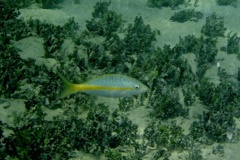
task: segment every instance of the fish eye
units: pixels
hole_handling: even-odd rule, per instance
[[[139,85],[135,85],[135,87],[134,85],[135,89],[139,89],[140,88]]]

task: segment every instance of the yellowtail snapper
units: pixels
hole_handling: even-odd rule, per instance
[[[86,82],[81,84],[76,84],[72,83],[67,80],[61,75],[59,73],[59,75],[62,80],[64,84],[64,90],[60,96],[62,98],[67,96],[73,93],[80,92],[82,92],[91,95],[98,96],[111,97],[115,98],[120,97],[124,97],[136,95],[146,92],[148,89],[148,87],[139,81],[131,77],[125,76],[126,75],[114,74],[110,74],[97,77]]]

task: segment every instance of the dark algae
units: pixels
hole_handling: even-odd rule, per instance
[[[51,9],[59,7],[58,5],[64,1],[62,0],[14,0],[10,1],[6,0],[7,3],[10,4],[14,4],[19,8],[23,8],[28,7],[33,4],[36,3],[37,3],[39,7],[46,9]]]
[[[199,12],[200,11],[196,11],[193,9],[187,9],[189,10],[184,10],[177,12],[172,16],[171,16],[170,20],[175,21],[182,23],[188,21],[196,21],[196,22],[203,17],[203,13]]]
[[[216,15],[216,13],[212,13],[211,15],[206,18],[206,21],[205,26],[204,24],[201,30],[201,34],[202,33],[207,36],[212,37],[223,37],[226,30],[226,27],[224,25],[224,18]]]
[[[89,21],[88,19],[86,26],[89,32],[96,35],[103,36],[111,37],[114,32],[118,31],[123,24],[122,16],[113,11],[107,9],[110,4],[110,2],[97,2],[94,8],[95,9],[93,13],[92,12],[92,16],[93,18]]]
[[[47,9],[57,7],[58,4],[64,1],[62,0],[35,0],[35,2],[39,4],[42,8]]]
[[[240,37],[238,37],[237,33],[231,34],[231,32],[230,32],[227,37],[228,37],[228,40],[226,49],[226,53],[229,54],[235,54],[239,55],[239,45],[240,45],[239,43]]]
[[[237,0],[216,0],[216,3],[219,5],[225,6],[226,5],[236,5]]]
[[[85,26],[78,23],[77,17],[70,17],[63,25],[58,25],[34,18],[26,19],[20,16],[21,8],[36,6],[42,9],[54,10],[61,7],[65,2],[61,0],[32,0],[10,1],[0,1],[0,94],[1,92],[0,103],[6,111],[12,108],[20,108],[20,104],[14,102],[21,101],[24,107],[22,112],[11,113],[9,120],[11,123],[0,120],[0,159],[38,160],[78,158],[83,155],[92,155],[95,159],[118,160],[140,160],[148,158],[155,160],[160,159],[170,159],[177,153],[185,153],[180,159],[195,160],[205,159],[202,152],[204,147],[213,149],[210,154],[224,157],[225,144],[239,142],[239,129],[236,123],[240,117],[239,93],[240,67],[232,76],[223,68],[217,68],[218,83],[213,82],[207,75],[208,71],[222,60],[217,56],[220,52],[229,56],[239,56],[239,37],[236,31],[225,33],[228,29],[223,18],[216,13],[204,13],[197,11],[197,7],[189,1],[177,0],[148,0],[146,6],[153,7],[154,11],[163,9],[172,10],[173,15],[165,20],[174,25],[183,25],[185,21],[203,22],[198,31],[177,37],[178,43],[170,45],[162,41],[158,47],[156,44],[166,32],[152,27],[143,15],[137,15],[127,23],[122,15],[113,9],[113,1],[97,2],[92,7],[91,17],[85,21]],[[59,77],[59,73],[74,83],[82,83],[99,75],[116,73],[128,75],[135,78],[148,86],[148,91],[140,95],[112,100],[106,103],[100,98],[82,93],[63,98],[58,98],[63,86]],[[54,66],[47,63],[41,63],[33,58],[23,58],[21,51],[15,44],[29,38],[37,38],[43,50],[41,58],[44,62],[54,61]],[[143,127],[131,117],[132,112],[142,119],[147,119]],[[216,0],[217,5],[233,5],[235,1]],[[73,1],[73,5],[82,5],[82,1]],[[189,60],[190,56],[194,57],[191,64]],[[187,9],[192,5],[195,9]],[[109,102],[114,100],[115,104]],[[222,43],[222,39],[227,40]]]
[[[185,1],[183,0],[170,0],[172,1],[166,0],[148,0],[147,3],[148,6],[151,7],[161,8],[164,7],[171,7],[173,9],[177,7],[181,4],[184,4]]]
[[[133,124],[127,117],[117,114],[113,117],[109,117],[109,112],[104,104],[100,104],[94,107],[88,114],[86,119],[80,119],[74,116],[62,120],[61,117],[56,117],[51,121],[43,120],[46,115],[40,108],[40,106],[34,106],[35,108],[30,110],[22,116],[16,116],[14,120],[14,126],[8,126],[13,132],[11,135],[3,140],[5,147],[5,152],[12,157],[16,157],[20,159],[50,159],[69,158],[75,155],[69,153],[73,148],[82,150],[88,153],[91,153],[95,155],[102,153],[107,149],[113,149],[119,146],[130,145],[138,145],[134,138],[136,138],[137,126]],[[35,117],[30,119],[31,114],[35,113]]]

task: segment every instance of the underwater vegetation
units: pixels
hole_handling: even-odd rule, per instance
[[[190,128],[190,132],[194,139],[203,144],[212,144],[215,142],[223,143],[224,142],[235,142],[237,137],[233,137],[233,139],[229,139],[227,136],[228,133],[233,131],[233,128],[234,130],[236,124],[234,122],[233,115],[228,112],[220,111],[218,111],[214,113],[210,112],[202,114],[204,115],[199,115],[199,120],[192,123],[191,127]],[[237,134],[235,133],[229,133],[232,134]]]
[[[87,22],[86,26],[89,32],[96,35],[103,36],[111,37],[113,32],[114,32],[118,31],[123,24],[122,16],[113,11],[109,10],[108,9],[108,8],[111,3],[110,1],[108,2],[97,2],[95,6],[94,7],[94,12],[92,13],[92,17],[93,17],[89,22],[87,19],[86,23]]]
[[[1,56],[0,60],[2,65],[0,67],[1,76],[0,80],[1,88],[1,94],[5,96],[5,97],[9,97],[15,92],[18,87],[18,83],[20,79],[24,76],[24,71],[26,71],[25,64],[29,63],[28,62],[24,60],[21,59],[16,48],[14,48],[11,42],[12,38],[7,32],[11,32],[11,28],[10,30],[9,29],[12,23],[16,18],[19,14],[19,12],[12,6],[6,3],[1,1],[0,4],[1,10],[4,12],[1,15],[0,25],[1,25],[0,30],[1,34],[0,39],[0,46],[1,46],[0,50]]]
[[[201,37],[196,37],[192,35],[188,35],[183,38],[181,36],[178,44],[176,44],[176,48],[178,48],[179,52],[182,54],[190,53],[194,53],[196,57],[195,60],[197,63],[197,68],[196,75],[198,79],[201,79],[204,75],[206,71],[209,67],[212,62],[214,62],[215,58],[217,54],[218,50],[216,46],[217,42],[217,40],[216,38],[200,36]]]
[[[240,37],[238,37],[237,33],[232,34],[232,32],[229,32],[227,36],[227,42],[226,46],[221,47],[221,50],[227,53],[228,54],[236,54],[238,58],[239,60],[240,58],[239,49],[240,45],[239,47],[240,44],[239,43]]]
[[[201,33],[202,33],[207,36],[212,37],[223,37],[226,30],[225,26],[224,25],[224,21],[223,17],[219,17],[214,13],[211,14],[211,15],[206,18],[206,24],[202,26]]]
[[[36,3],[40,4],[41,7],[46,9],[51,8],[57,7],[58,4],[64,1],[62,0],[35,0]]]
[[[186,106],[190,106],[194,104],[192,103],[194,103],[196,99],[195,94],[193,94],[194,88],[194,87],[195,86],[191,85],[182,90],[184,97],[184,103]]]
[[[14,132],[11,135],[3,139],[5,146],[5,151],[7,155],[21,159],[64,159],[74,157],[74,149],[80,149],[88,153],[91,153],[95,155],[102,153],[107,149],[113,149],[123,145],[134,146],[138,145],[136,141],[137,126],[132,123],[126,116],[118,114],[117,111],[109,118],[109,112],[107,108],[104,104],[99,104],[98,106],[92,107],[88,114],[86,119],[80,119],[74,116],[62,120],[61,117],[56,117],[51,121],[43,120],[46,115],[42,110],[40,106],[32,106],[32,109],[28,112],[21,116],[16,116],[14,120],[14,126],[6,127]]]
[[[237,1],[238,0],[216,0],[216,3],[219,5],[235,5]]]
[[[23,99],[26,111],[20,114],[13,114],[13,124],[7,124],[0,122],[0,159],[68,159],[77,156],[76,149],[97,156],[103,156],[108,159],[141,159],[152,151],[153,153],[152,159],[169,158],[173,152],[187,151],[188,155],[185,159],[202,159],[201,152],[201,147],[215,143],[219,143],[219,147],[214,148],[214,154],[223,154],[223,143],[230,142],[237,142],[239,138],[239,132],[236,128],[235,119],[240,117],[239,100],[239,84],[222,76],[219,84],[212,83],[205,76],[206,70],[214,63],[217,52],[218,36],[224,36],[226,29],[224,25],[224,19],[214,13],[207,17],[206,22],[202,28],[202,35],[198,37],[190,34],[179,38],[179,42],[175,46],[165,45],[159,47],[153,46],[160,32],[152,29],[150,25],[146,24],[141,16],[137,16],[132,23],[124,27],[125,22],[120,14],[108,9],[111,4],[110,2],[97,2],[92,13],[92,18],[86,22],[86,30],[80,30],[77,22],[71,17],[62,27],[38,20],[18,18],[19,13],[18,6],[14,3],[0,1],[0,9],[2,13],[0,17],[0,93],[3,98]],[[120,98],[117,110],[110,111],[106,104],[96,104],[96,97],[90,96],[84,94],[72,95],[64,99],[57,99],[63,84],[57,74],[59,72],[68,79],[75,83],[80,83],[106,73],[123,73],[135,78],[147,85],[150,91],[137,97]],[[48,59],[54,59],[58,62],[57,67],[48,68],[44,65],[36,65],[34,59],[22,59],[18,49],[14,46],[14,42],[32,36],[42,39],[44,51],[43,58]],[[129,119],[126,111],[139,106],[148,108],[150,120],[142,136],[138,134],[138,126]],[[204,105],[206,111],[202,113],[197,113],[195,120],[190,125],[190,133],[185,133],[182,127],[176,122],[175,117],[188,118],[191,107],[197,103],[196,99]],[[228,34],[227,54],[237,53],[239,49],[239,37],[235,34]],[[184,1],[148,1],[148,3],[157,7],[168,7],[175,8]],[[183,56],[193,52],[198,70],[194,73],[189,63]],[[62,109],[63,113],[48,120],[44,107],[51,110]],[[67,39],[73,42],[73,51],[68,53],[61,47]],[[53,7],[61,1],[49,1],[48,5]],[[10,135],[3,134],[4,130],[10,130]],[[239,83],[240,70],[236,79]],[[195,11],[189,10],[186,14],[191,14]],[[47,3],[48,1],[39,1],[38,3]],[[85,118],[79,115],[86,113]],[[93,41],[96,37],[100,41]],[[142,137],[143,142],[138,141]],[[183,96],[182,102],[180,92]]]
[[[153,122],[147,126],[147,127],[144,131],[144,140],[145,140],[148,147],[150,147],[158,149],[154,156],[154,159],[157,159],[161,157],[163,158],[167,158],[168,156],[168,152],[172,150],[177,150],[187,148],[188,144],[188,140],[187,136],[183,134],[183,131],[181,127],[177,125],[174,121],[169,124],[162,124],[161,122],[157,121],[158,122]]]
[[[10,0],[12,1],[8,0],[4,0],[8,3],[10,3],[14,4],[20,8],[28,7],[29,6],[34,3],[36,3],[40,6],[39,7],[46,9],[49,9],[58,7],[58,3],[59,5],[62,1],[63,3],[63,0]]]
[[[235,116],[239,115],[238,114],[238,109],[240,109],[236,106],[239,99],[239,95],[238,91],[239,89],[237,85],[231,82],[228,82],[224,80],[222,80],[220,84],[216,86],[209,82],[204,78],[200,82],[196,93],[200,99],[203,103],[204,104],[208,106],[210,103],[211,105],[210,107],[209,105],[209,110],[213,111],[217,111],[221,110],[224,111],[228,111],[232,113],[232,114],[236,114]],[[205,93],[207,92],[208,94]]]
[[[147,3],[148,6],[151,7],[161,8],[164,7],[171,7],[173,9],[177,7],[179,6],[177,5],[184,4],[185,1],[183,0],[148,0]]]
[[[240,68],[238,68],[237,80],[240,81]]]
[[[203,17],[203,13],[202,13],[199,11],[194,11],[194,9],[187,9],[189,10],[184,10],[174,13],[173,17],[172,15],[170,19],[170,20],[175,21],[182,23],[188,21],[194,21],[196,22]]]
[[[5,157],[7,156],[5,152],[4,151],[3,147],[3,143],[0,143],[0,158]],[[3,129],[4,123],[3,125],[2,121],[0,121],[0,138],[1,140],[4,138],[3,131],[4,133]]]
[[[130,24],[127,28],[127,32],[122,44],[123,46],[127,46],[126,54],[129,55],[136,54],[140,54],[141,56],[145,56],[142,54],[146,54],[152,51],[153,49],[153,42],[157,40],[156,39],[155,37],[157,33],[157,30],[156,32],[151,29],[150,25],[145,25],[143,21],[142,17],[136,17],[134,21],[134,25]],[[131,44],[130,46],[128,45]]]
[[[174,118],[175,117],[182,116],[184,117],[188,115],[188,109],[183,107],[181,103],[179,101],[179,95],[178,91],[171,86],[167,87],[163,87],[157,86],[154,90],[155,93],[152,95],[151,96],[149,100],[149,108],[152,108],[151,116],[162,119]],[[157,90],[160,90],[160,92],[157,92]],[[168,107],[171,106],[171,108]]]
[[[234,33],[231,37],[231,32],[230,32],[227,37],[228,37],[228,40],[226,50],[227,54],[234,54],[232,53],[239,55],[239,45],[240,45],[239,43],[240,37],[237,36],[237,33]]]
[[[109,73],[113,73],[120,72],[127,73],[131,70],[134,77],[134,73],[137,73],[137,71],[132,72],[134,69],[138,69],[138,65],[141,65],[143,61],[142,60],[148,57],[150,51],[153,50],[153,43],[156,39],[155,38],[156,32],[151,30],[150,25],[145,25],[141,17],[136,17],[133,26],[131,23],[126,29],[125,37],[122,40],[117,33],[120,32],[119,29],[115,30],[108,30],[109,34],[105,34],[101,35],[104,43],[102,44],[98,44],[80,39],[80,37],[75,39],[75,44],[79,47],[84,47],[86,51],[88,58],[84,60],[85,59],[75,56],[71,57],[73,61],[77,63],[82,70],[89,68],[102,69],[106,70]],[[131,56],[135,54],[141,55],[135,59]],[[95,32],[90,31],[90,36],[93,32],[95,35]],[[88,31],[83,34],[88,34],[89,37]],[[99,59],[96,59],[96,56],[99,56]],[[105,23],[110,25],[112,23]],[[116,19],[119,17],[117,15]],[[130,67],[127,66],[130,65]]]
[[[146,138],[148,140],[149,146],[154,147],[165,147],[170,150],[172,150],[180,147],[181,149],[183,144],[184,145],[186,144],[183,139],[187,140],[185,136],[181,127],[177,125],[174,121],[169,124],[161,124],[160,122],[156,122],[148,125],[144,132],[144,138]]]
[[[43,38],[44,42],[44,44],[43,42],[45,52],[44,57],[47,58],[56,58],[61,50],[62,44],[64,43],[64,39],[68,37],[74,38],[76,34],[76,32],[79,28],[79,24],[77,24],[74,20],[74,18],[69,18],[68,22],[67,22],[62,26],[55,26],[55,25],[44,22],[42,22],[38,20],[29,19],[27,22],[27,27],[31,29],[32,34],[36,35]]]
[[[198,139],[202,143],[207,143],[207,144],[215,142],[220,142],[235,141],[237,137],[233,137],[233,139],[229,139],[227,136],[228,130],[233,130],[236,126],[234,121],[234,117],[239,117],[239,108],[238,104],[239,98],[239,88],[236,84],[230,83],[224,80],[220,84],[216,86],[205,79],[202,79],[198,88],[196,94],[205,105],[208,106],[209,112],[199,116],[199,122],[195,122],[192,124],[190,129],[192,133],[194,139]],[[230,134],[235,134],[234,132]]]

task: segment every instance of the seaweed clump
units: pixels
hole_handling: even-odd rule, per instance
[[[29,67],[32,63],[34,61],[30,60],[23,60],[18,53],[18,49],[17,49],[13,46],[12,42],[14,39],[14,37],[10,35],[13,33],[11,32],[13,26],[11,24],[15,22],[19,13],[19,12],[16,5],[12,3],[7,3],[3,1],[0,1],[0,9],[2,13],[0,17],[0,50],[0,63],[2,64],[0,67],[0,84],[1,88],[0,93],[6,97],[6,98],[10,98],[15,91],[20,88],[20,81],[24,78],[26,77],[26,73]]]
[[[144,133],[144,139],[147,143],[145,144],[150,148],[152,148],[157,150],[155,154],[154,155],[154,159],[158,159],[161,157],[168,157],[169,153],[170,152],[174,150],[181,150],[185,148],[187,148],[188,143],[188,139],[183,133],[183,129],[179,126],[174,121],[169,124],[160,123],[159,121],[157,122],[153,122],[151,123],[145,128]]]
[[[240,68],[238,68],[237,79],[240,83]]]
[[[183,108],[183,107],[179,101],[179,96],[178,92],[170,87],[166,87],[162,88],[162,93],[158,93],[155,95],[151,97],[149,104],[153,109],[153,110],[151,113],[151,115],[157,118],[164,119],[173,118],[179,116],[186,116],[188,113],[188,109]],[[172,107],[169,107],[170,106]]]
[[[201,30],[201,34],[202,33],[207,36],[212,37],[219,37],[217,36],[223,37],[226,30],[225,26],[224,25],[224,21],[223,17],[219,17],[214,13],[211,14],[211,15],[206,18],[206,24],[204,24]]]
[[[31,107],[32,109],[22,115],[14,115],[14,126],[5,126],[13,132],[8,136],[3,138],[4,151],[10,158],[27,159],[34,159],[38,160],[45,159],[68,159],[75,156],[73,151],[76,149],[96,155],[102,154],[108,150],[120,148],[124,146],[132,147],[138,149],[138,144],[136,141],[137,126],[132,123],[126,116],[120,116],[116,111],[109,119],[109,112],[107,106],[100,104],[91,108],[93,109],[88,114],[86,119],[77,118],[76,116],[72,115],[71,117],[65,118],[59,116],[55,117],[50,121],[45,120],[46,115],[39,104]]]
[[[48,9],[57,7],[59,3],[60,5],[60,3],[64,1],[62,0],[35,0],[36,2],[36,3],[40,4],[41,7],[45,9]]]
[[[45,96],[49,98],[49,100],[54,100],[56,97],[52,91],[52,90],[56,90],[57,83],[49,79],[56,79],[56,75],[52,74],[54,71],[50,69],[50,71],[45,65],[39,66],[35,65],[35,59],[22,59],[19,54],[19,50],[14,46],[13,41],[19,40],[32,35],[37,35],[47,41],[44,43],[45,49],[45,57],[56,57],[56,55],[61,49],[61,45],[63,42],[63,38],[74,35],[77,29],[77,23],[75,23],[74,19],[70,19],[63,27],[59,26],[56,26],[35,20],[30,19],[30,20],[25,22],[23,19],[19,19],[17,18],[19,14],[18,7],[15,3],[7,3],[4,1],[0,1],[0,6],[3,14],[1,14],[0,19],[0,35],[0,61],[2,65],[0,67],[0,72],[1,76],[0,79],[1,89],[0,93],[7,98],[27,98],[27,102],[36,103],[42,103]],[[51,41],[55,35],[59,36],[52,41]],[[52,86],[56,89],[49,90]],[[59,32],[64,34],[58,34]]]
[[[236,33],[231,36],[229,32],[228,37],[227,47],[226,50],[227,54],[233,54],[233,53],[238,55],[239,53],[239,45],[240,37],[237,36],[237,33]]]
[[[18,8],[22,8],[27,7],[32,4],[35,3],[39,4],[41,8],[48,9],[50,9],[58,7],[58,5],[62,2],[64,1],[62,0],[6,0],[6,2],[10,4],[10,3],[15,4]]]
[[[237,85],[223,80],[220,84],[216,86],[212,83],[208,82],[206,79],[202,79],[200,82],[198,87],[197,88],[197,95],[203,103],[204,104],[208,106],[211,111],[217,111],[222,110],[222,111],[235,113],[236,116],[238,112],[238,108],[236,103],[239,99],[239,95],[238,91],[239,89]]]
[[[217,43],[217,39],[212,37],[206,37],[202,36],[198,38],[192,35],[188,35],[183,38],[180,37],[179,43],[176,46],[177,50],[178,49],[181,54],[191,53],[191,52],[195,54],[196,58],[195,59],[197,63],[198,68],[197,69],[196,74],[199,79],[201,79],[204,75],[206,71],[212,62],[214,62],[216,56],[218,51],[217,46],[216,48]]]
[[[161,49],[157,49],[151,54],[150,58],[146,58],[146,62],[144,65],[138,66],[142,72],[145,71],[149,73],[144,72],[147,76],[146,84],[151,88],[151,92],[149,94],[149,108],[152,108],[154,110],[151,113],[151,115],[157,118],[165,119],[172,118],[179,116],[185,116],[188,114],[188,110],[182,106],[182,105],[179,101],[179,93],[174,87],[180,86],[184,84],[190,84],[195,81],[195,76],[192,71],[190,65],[184,60],[180,57],[181,53],[177,47],[169,48],[171,47],[166,45]]]
[[[42,22],[39,20],[35,20],[31,19],[27,21],[27,25],[30,29],[32,33],[33,34],[38,35],[38,36],[43,38],[44,39],[44,43],[43,44],[45,52],[44,55],[45,58],[59,58],[59,52],[60,54],[62,47],[63,42],[64,44],[64,39],[68,37],[73,38],[75,37],[77,32],[79,28],[79,24],[74,21],[74,18],[69,18],[68,21],[63,26],[55,25],[46,22]]]
[[[111,3],[112,2],[97,2],[95,6],[94,7],[94,11],[92,14],[93,18],[89,21],[90,20],[85,21],[87,22],[86,26],[88,30],[89,31],[94,34],[97,35],[102,36],[106,36],[110,37],[114,31],[115,32],[118,31],[123,24],[122,16],[113,11],[109,10],[108,9],[108,8]]]
[[[148,0],[147,3],[148,6],[151,7],[161,8],[164,7],[171,7],[173,9],[177,7],[181,4],[184,4],[185,1],[183,0],[170,0],[172,1],[166,0]]]
[[[196,56],[196,60],[198,64],[199,67],[201,67],[205,65],[208,65],[214,61],[218,51],[216,46],[217,44],[217,40],[214,38],[204,38],[203,36],[199,38],[199,43],[195,46],[196,48],[195,52],[194,52]]]
[[[211,144],[215,142],[219,142],[221,143],[231,141],[229,142],[234,142],[237,138],[234,130],[236,127],[234,117],[239,117],[239,88],[238,86],[224,80],[218,85],[216,86],[212,83],[208,82],[204,77],[200,82],[199,86],[197,86],[196,90],[196,94],[205,106],[206,105],[209,111],[198,116],[198,120],[191,124],[190,130],[192,137],[199,142],[206,144]]]
[[[203,17],[203,13],[198,11],[194,11],[194,9],[187,9],[189,10],[184,10],[174,13],[173,17],[172,15],[170,19],[170,20],[175,21],[182,23],[188,21],[194,21],[196,22]]]
[[[232,132],[236,126],[233,114],[226,112],[222,111],[218,111],[214,113],[210,112],[199,115],[198,121],[193,122],[191,125],[190,129],[190,133],[194,139],[203,144],[212,144],[215,142],[221,143],[230,141],[234,141],[233,139],[229,139],[227,135],[228,133],[231,134],[235,134]],[[231,138],[235,138],[237,137],[233,137]]]
[[[150,53],[153,49],[153,42],[157,39],[155,38],[156,32],[152,31],[150,26],[144,24],[142,17],[135,17],[134,24],[130,24],[126,29],[126,35],[122,40],[119,36],[120,30],[115,30],[114,26],[111,26],[111,23],[103,24],[110,28],[107,34],[100,34],[103,42],[95,43],[91,41],[81,40],[77,37],[75,42],[78,46],[83,45],[86,49],[86,53],[88,57],[85,62],[86,67],[88,68],[105,69],[109,72],[122,72],[126,73],[129,72],[129,68],[135,68],[134,64],[135,65],[140,65],[144,63],[143,59],[147,58]],[[88,36],[97,33],[94,31],[90,31],[89,29],[90,33]],[[79,59],[77,60],[75,56],[73,56],[73,60],[79,63]],[[133,58],[132,55],[136,55],[136,58]],[[82,65],[78,67],[83,68]],[[128,62],[129,66],[126,65]],[[96,32],[99,33],[101,32]]]
[[[126,52],[127,55],[131,55],[135,54],[137,55],[141,55],[141,53],[148,53],[152,51],[153,49],[153,42],[156,41],[156,37],[155,39],[156,34],[153,30],[152,32],[150,25],[145,25],[143,21],[142,17],[136,17],[134,21],[134,23],[132,26],[131,24],[128,26],[126,36],[123,41],[124,41],[124,45],[128,46],[127,47]]]
[[[0,159],[6,159],[4,158],[8,155],[4,152],[4,147],[3,143],[1,143],[0,144]],[[3,133],[4,131],[3,132],[4,126],[4,124],[1,120],[0,122],[0,138],[1,142],[2,142],[2,141],[4,137]]]
[[[32,34],[31,33],[29,29],[26,25],[23,19],[16,18],[20,15],[17,2],[10,2],[0,1],[0,9],[1,13],[0,18],[0,34],[1,34],[0,38],[3,39],[7,36],[12,40],[18,40],[20,39],[28,36]],[[2,42],[1,45],[4,45]]]
[[[238,0],[216,0],[216,3],[219,5],[224,5],[222,6],[229,5],[235,5],[237,1]]]

